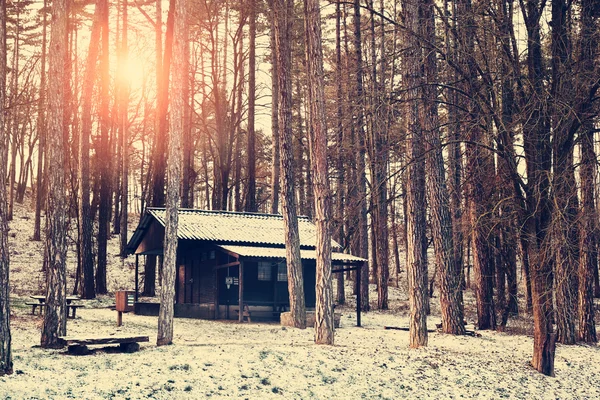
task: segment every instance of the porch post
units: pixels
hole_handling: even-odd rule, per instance
[[[134,297],[136,304],[138,301],[139,281],[138,282],[139,272],[139,254],[136,254],[135,257],[135,297]]]
[[[356,273],[357,289],[358,287],[357,293],[356,304],[357,322],[357,326],[361,328],[361,289],[360,291],[361,285],[361,271],[364,266],[364,262],[363,262],[359,264]]]
[[[239,317],[239,323],[243,322],[244,318],[244,309],[243,288],[243,270],[244,272],[243,266],[244,262],[240,262],[239,267],[238,281],[239,295],[239,313],[238,311]]]

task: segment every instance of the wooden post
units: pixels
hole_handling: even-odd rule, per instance
[[[135,295],[134,299],[136,304],[138,302],[139,282],[138,280],[139,276],[139,256],[140,255],[136,254],[135,259]]]
[[[117,325],[118,327],[122,326],[122,316],[123,312],[122,311],[118,311],[117,318]]]
[[[356,305],[357,321],[357,326],[361,328],[361,289],[360,291],[361,283],[361,271],[364,266],[364,262],[357,266],[356,275],[356,281],[358,290],[357,291]]]
[[[239,322],[243,322],[244,318],[244,310],[243,289],[243,262],[240,262],[240,264],[238,268],[239,270],[238,284],[239,288],[239,314]]]

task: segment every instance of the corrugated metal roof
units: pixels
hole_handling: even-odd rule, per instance
[[[286,258],[286,248],[280,248],[260,247],[250,246],[224,245],[219,245],[222,249],[239,255],[243,257],[275,258]],[[366,261],[365,259],[348,254],[335,252],[332,252],[332,261],[338,261],[351,262]],[[300,250],[301,258],[305,259],[316,260],[316,250]]]
[[[282,215],[199,210],[187,209],[179,209],[178,239],[199,240],[221,242],[278,245],[285,245],[285,236],[283,219]],[[316,243],[316,226],[306,217],[298,217],[300,240],[300,245],[306,247],[314,247]],[[165,208],[148,208],[148,213],[154,217],[161,225],[165,226]],[[333,247],[340,247],[336,242],[332,241]]]

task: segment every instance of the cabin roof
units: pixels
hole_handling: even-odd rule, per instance
[[[226,245],[219,245],[219,247],[229,252],[234,253],[242,257],[257,258],[271,258],[282,259],[286,258],[286,248],[281,248],[250,246]],[[345,253],[332,252],[332,261],[355,262],[361,262],[366,261],[365,259]],[[309,250],[300,250],[301,259],[316,260],[316,250],[311,249]]]
[[[179,239],[204,241],[219,244],[241,244],[260,245],[272,247],[285,247],[285,235],[283,218],[281,215],[238,212],[199,210],[195,209],[179,209],[177,234]],[[133,254],[141,243],[149,227],[156,220],[160,225],[165,226],[165,208],[147,208],[145,213],[128,244],[127,248],[128,254]],[[300,239],[300,246],[304,248],[314,248],[316,244],[316,226],[306,217],[298,217],[298,223]],[[341,247],[336,242],[332,240],[332,246]]]

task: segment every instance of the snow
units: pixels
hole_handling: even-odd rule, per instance
[[[550,378],[536,372],[529,365],[533,343],[531,337],[521,333],[532,330],[529,316],[511,320],[506,333],[481,331],[481,337],[453,336],[430,332],[428,347],[419,349],[408,349],[408,331],[385,330],[384,326],[408,327],[406,288],[390,288],[390,311],[375,311],[363,314],[363,328],[357,328],[350,286],[346,287],[350,304],[342,308],[342,328],[336,331],[335,346],[314,345],[312,329],[301,330],[282,327],[274,323],[244,323],[187,319],[175,319],[174,345],[156,348],[157,318],[124,314],[122,327],[116,328],[116,312],[103,308],[114,301],[110,295],[87,303],[85,308],[79,310],[77,319],[68,321],[68,336],[128,335],[149,335],[150,343],[141,343],[141,351],[131,354],[120,353],[112,346],[92,346],[93,353],[85,356],[71,356],[64,350],[39,349],[41,318],[30,314],[31,308],[23,304],[31,293],[41,293],[43,284],[41,270],[42,244],[30,241],[33,224],[33,213],[17,205],[15,218],[11,225],[11,239],[12,340],[15,374],[0,378],[0,398],[68,398],[95,399],[114,398],[195,399],[207,397],[219,398],[278,399],[314,398],[318,399],[401,398],[437,399],[442,398],[571,398],[600,399],[600,381],[597,377],[600,354],[598,345],[557,346],[555,365],[556,377]],[[110,244],[109,291],[133,287],[133,269],[131,259],[123,265],[117,255],[118,245],[116,237]],[[428,325],[432,329],[439,321],[438,298],[434,298]],[[69,284],[73,285],[74,259],[71,250],[69,264]],[[472,294],[467,293],[467,307],[473,307]],[[371,300],[376,299],[375,287],[371,287]],[[469,309],[467,315],[472,324],[473,309]]]

